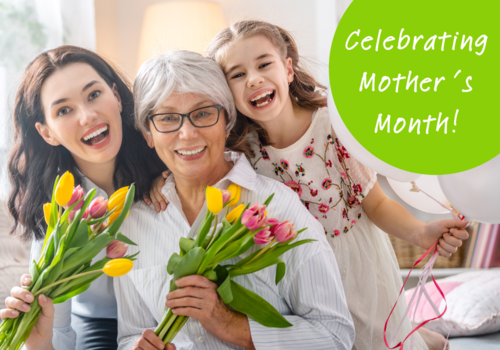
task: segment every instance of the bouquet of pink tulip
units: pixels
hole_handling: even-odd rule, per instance
[[[74,176],[67,171],[61,178],[56,178],[51,203],[46,203],[43,207],[46,222],[48,226],[40,258],[30,265],[31,285],[25,288],[36,297],[29,312],[20,314],[18,318],[5,320],[0,326],[0,350],[17,350],[26,342],[41,312],[37,296],[43,294],[52,299],[55,304],[63,302],[87,290],[92,282],[104,274],[113,277],[124,275],[131,270],[136,255],[126,256],[127,248],[125,244],[136,244],[117,231],[126,217],[133,202],[135,190],[133,185],[119,189],[108,200],[98,197],[94,199],[95,188],[85,195],[80,186],[74,187]],[[92,264],[93,258],[105,248],[107,253],[106,257]]]
[[[226,192],[210,186],[206,188],[207,214],[195,239],[180,238],[180,254],[175,253],[170,257],[166,271],[173,276],[170,285],[170,292],[176,289],[175,281],[183,277],[196,274],[202,275],[215,282],[219,286],[217,291],[223,301],[235,310],[245,314],[266,327],[284,328],[292,326],[274,307],[261,297],[230,280],[234,277],[253,273],[273,265],[277,265],[275,281],[277,285],[285,275],[286,267],[280,256],[291,249],[314,240],[306,239],[292,243],[305,228],[296,233],[293,223],[287,221],[281,222],[267,216],[266,206],[271,202],[273,195],[268,198],[263,205],[256,204],[252,206],[241,204],[237,206],[222,219],[222,225],[218,226],[218,214],[227,206],[227,210],[238,203],[242,187],[232,184]],[[175,315],[167,307],[161,321],[154,333],[166,344],[171,342],[187,321],[188,317]],[[266,244],[263,248],[256,250],[233,265],[220,265],[225,261],[238,257],[252,248],[256,244]]]

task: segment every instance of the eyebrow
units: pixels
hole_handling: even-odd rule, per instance
[[[85,85],[85,86],[82,90],[82,92],[84,92],[95,84],[100,82],[96,80],[94,80]],[[68,99],[67,98],[63,98],[52,102],[50,106],[51,109],[54,105],[56,105],[68,101]]]
[[[273,55],[266,53],[259,56],[254,60],[257,61],[264,58],[271,56]],[[230,75],[231,72],[239,68],[240,66],[241,65],[237,65],[232,67],[227,71],[226,75]]]

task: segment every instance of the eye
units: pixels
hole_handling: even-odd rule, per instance
[[[260,68],[264,68],[270,65],[272,63],[270,62],[266,63],[263,63],[263,64],[258,67]]]
[[[58,109],[57,116],[63,116],[69,113],[70,109],[69,111],[69,108],[65,107],[63,109],[62,107],[59,111]]]
[[[230,79],[235,79],[240,77],[243,76],[243,73],[239,73],[235,75]]]
[[[97,90],[95,91],[94,91],[89,95],[89,99],[92,100],[98,97],[99,97],[101,92]]]

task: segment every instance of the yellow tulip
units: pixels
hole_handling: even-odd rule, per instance
[[[119,211],[112,212],[114,213],[110,215],[107,220],[107,226],[108,226],[115,221],[120,214],[121,212],[121,210],[117,210]],[[126,218],[128,217],[129,213],[128,211]]]
[[[67,170],[61,177],[56,188],[55,197],[56,195],[56,202],[61,206],[65,206],[69,202],[72,197],[74,186],[74,176]]]
[[[109,198],[108,205],[107,207],[109,212],[115,208],[119,211],[122,209],[127,195],[129,187],[127,186],[118,190]]]
[[[50,219],[51,204],[50,202],[43,204],[43,209],[45,220],[48,226]]]
[[[222,192],[218,189],[214,187],[208,186],[206,188],[206,198],[208,210],[212,213],[216,215],[217,214],[223,209],[223,199]]]
[[[226,220],[231,223],[232,222],[235,220],[237,220],[242,214],[245,208],[245,206],[244,204],[240,204],[228,213],[226,217]]]
[[[103,271],[105,274],[111,277],[118,277],[122,276],[126,274],[131,270],[133,266],[133,262],[131,260],[127,259],[119,258],[121,259],[115,259],[111,260],[104,265]]]
[[[227,205],[230,207],[232,207],[236,206],[240,199],[241,191],[241,186],[233,183],[228,187],[228,191],[231,192],[231,202]]]

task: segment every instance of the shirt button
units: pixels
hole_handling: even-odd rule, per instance
[[[198,340],[198,342],[203,343],[204,343],[205,339],[204,337],[199,337]]]

